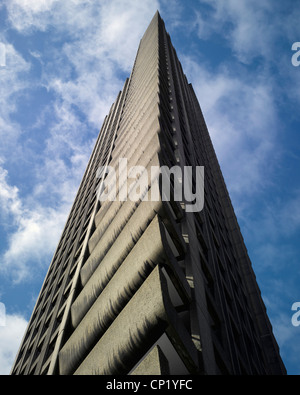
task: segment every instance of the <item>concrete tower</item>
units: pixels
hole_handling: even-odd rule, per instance
[[[61,375],[168,374],[267,374],[286,374],[266,311],[200,107],[192,87],[187,80],[158,11],[142,38],[130,78],[125,83],[103,124],[59,243],[50,266],[13,367],[11,374]],[[157,183],[157,175],[151,169],[160,169]],[[115,199],[107,198],[110,193]]]

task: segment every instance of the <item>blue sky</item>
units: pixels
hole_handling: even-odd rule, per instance
[[[193,84],[205,117],[267,309],[289,374],[300,374],[300,328],[292,325],[292,303],[300,301],[299,274],[300,236],[300,119],[300,68],[292,65],[292,43],[300,41],[300,1],[296,0],[197,0],[0,0],[0,301],[6,306],[6,326],[0,327],[0,374],[8,374],[36,300],[102,122],[132,68],[139,42],[156,10],[160,11],[189,81]]]

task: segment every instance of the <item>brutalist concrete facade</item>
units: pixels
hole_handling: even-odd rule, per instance
[[[42,288],[11,373],[15,375],[88,375],[211,374],[254,374],[269,375],[286,373],[260,293],[198,101],[184,74],[161,17],[157,11],[141,41],[132,72],[105,120]],[[189,212],[186,208],[187,201],[164,201],[162,194],[154,201],[142,199],[155,186],[150,179],[138,202],[119,198],[123,187],[129,188],[133,185],[121,174],[116,177],[117,199],[100,202],[97,193],[106,189],[108,176],[97,173],[100,166],[117,167],[119,158],[127,158],[129,167],[139,165],[150,171],[152,166],[193,166],[205,166],[204,209],[200,212]]]

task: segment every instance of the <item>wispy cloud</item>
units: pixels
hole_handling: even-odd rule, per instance
[[[278,45],[281,45],[282,38],[292,40],[296,33],[295,29],[297,25],[295,22],[299,16],[299,8],[294,1],[288,1],[285,3],[276,2],[269,0],[254,0],[250,2],[235,0],[229,0],[225,2],[221,2],[217,0],[202,0],[201,3],[208,5],[204,12],[196,11],[196,18],[194,22],[200,38],[207,39],[214,33],[221,33],[223,40],[229,43],[231,49],[237,58],[242,62],[247,63],[252,62],[254,58],[261,57],[273,63],[278,63]]]
[[[18,188],[15,186],[10,186],[7,182],[6,177],[7,179],[7,171],[0,167],[0,198],[2,215],[7,215],[11,214],[15,216],[19,216],[21,212],[21,206],[20,202],[18,198]],[[1,166],[1,159],[0,164]]]
[[[17,283],[35,274],[35,269],[29,265],[32,259],[37,263],[44,264],[43,259],[50,256],[53,252],[66,217],[66,210],[67,206],[60,206],[59,209],[46,208],[38,204],[25,206],[19,195],[18,187],[9,185],[7,181],[7,171],[0,167],[0,193],[1,215],[3,220],[3,224],[8,231],[8,247],[5,252],[1,257],[1,264],[0,269],[1,273],[9,275],[13,282]]]
[[[47,25],[45,22],[45,18],[49,18],[48,14],[57,2],[57,0],[38,0],[34,1],[28,0],[14,0],[8,1],[4,1],[8,11],[8,17],[14,28],[20,31],[26,31],[31,30],[37,28],[42,31],[46,29]]]
[[[215,148],[231,193],[237,197],[246,194],[251,195],[266,187],[266,171],[273,176],[272,163],[276,163],[276,159],[280,153],[277,137],[279,121],[276,112],[276,106],[272,92],[272,87],[267,78],[261,77],[248,76],[232,71],[227,67],[221,66],[219,70],[212,72],[203,65],[196,64],[192,57],[185,56],[182,60],[185,69],[192,82],[202,107]]]
[[[2,43],[5,49],[5,65],[0,70],[1,85],[0,89],[0,138],[1,142],[0,147],[0,156],[11,154],[16,151],[13,148],[22,131],[19,124],[13,120],[12,116],[17,109],[17,103],[24,91],[29,86],[28,81],[25,77],[30,69],[30,64],[26,61],[24,59],[16,49],[3,38],[3,42]]]
[[[9,374],[21,341],[27,326],[27,322],[21,315],[13,314],[6,314],[6,325],[0,328],[0,375],[7,375]]]

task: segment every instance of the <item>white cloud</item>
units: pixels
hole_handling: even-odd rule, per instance
[[[102,121],[116,97],[118,91],[122,89],[125,77],[117,78],[121,70],[129,74],[133,64],[138,44],[158,4],[154,1],[146,1],[142,2],[133,0],[127,2],[116,0],[98,2],[94,4],[72,3],[72,7],[61,2],[61,9],[52,15],[54,25],[59,29],[65,28],[72,34],[72,38],[65,43],[61,50],[61,57],[75,73],[75,77],[70,79],[67,73],[60,73],[54,77],[45,76],[49,86],[68,106],[77,105],[86,115],[91,124],[99,128]],[[80,32],[77,36],[78,24]]]
[[[80,109],[92,126],[99,129],[104,118],[124,83],[124,72],[129,76],[139,42],[151,18],[159,5],[158,1],[146,0],[142,2],[138,0],[91,1],[87,0],[76,0],[60,2],[54,0],[49,2],[43,1],[29,1],[13,0],[6,3],[11,25],[23,33],[29,33],[36,29],[45,31],[49,28],[53,29],[52,40],[46,55],[51,52],[51,58],[44,59],[45,53],[39,53],[39,60],[43,65],[42,84],[56,96],[56,107],[63,106],[69,114]],[[122,72],[122,78],[117,76]],[[60,42],[63,36],[65,41]]]
[[[3,274],[7,274],[12,278],[13,282],[17,283],[33,275],[36,271],[36,267],[30,266],[30,262],[35,262],[35,265],[45,265],[43,259],[50,257],[53,252],[64,223],[69,206],[65,203],[60,205],[58,209],[54,209],[50,207],[43,207],[36,202],[33,206],[26,206],[19,196],[19,190],[14,186],[9,185],[7,181],[7,171],[0,167],[0,191],[1,215],[8,219],[5,227],[10,229],[8,236],[8,247],[1,257],[1,265],[0,270]],[[46,265],[50,264],[47,260]]]
[[[274,77],[274,83],[281,81],[280,85],[274,86],[273,94],[276,98],[277,103],[283,108],[290,105],[289,101],[300,103],[298,67],[291,67],[291,58],[293,53],[291,49],[292,44],[298,40],[300,33],[300,26],[298,22],[300,15],[300,9],[295,1],[289,0],[282,2],[275,2],[271,0],[254,0],[250,1],[236,0],[219,1],[215,0],[199,0],[201,7],[194,10],[194,20],[191,24],[201,40],[207,40],[212,38],[213,34],[217,34],[220,41],[219,45],[225,47],[227,52],[232,51],[238,61],[248,65],[255,65],[254,60],[261,66],[257,68],[257,75],[267,72]]]
[[[10,186],[7,182],[6,180],[8,173],[6,170],[1,167],[0,168],[0,200],[2,213],[7,214],[11,213],[16,216],[19,216],[21,212],[21,206],[20,202],[18,198],[18,188],[15,186]],[[0,159],[0,164],[1,166],[2,162]]]
[[[30,64],[24,60],[22,56],[16,50],[13,45],[6,42],[5,45],[5,67],[2,67],[0,73],[1,78],[0,99],[0,138],[1,142],[0,149],[0,155],[9,152],[12,156],[16,142],[22,131],[17,123],[11,119],[11,115],[17,110],[17,101],[25,90],[29,85],[28,80],[24,77],[30,69]]]
[[[79,44],[81,52],[73,52],[80,63],[86,55],[96,57],[104,51],[110,49],[106,54],[106,58],[112,58],[124,67],[131,68],[138,42],[159,5],[158,1],[141,0],[116,0],[112,1],[108,0],[96,1],[84,0],[60,1],[28,0],[24,1],[18,0],[8,0],[6,4],[10,21],[13,27],[25,33],[34,29],[45,30],[50,26],[55,28],[54,34],[57,39],[60,33],[69,33],[69,42]]]
[[[6,314],[6,325],[1,327],[0,328],[0,375],[8,375],[10,372],[18,350],[27,326],[27,321],[20,315],[12,314],[14,315]]]
[[[140,39],[159,4],[157,0],[146,0],[142,2],[138,0],[121,1],[121,0],[107,1],[74,0],[61,2],[54,0],[49,1],[41,0],[10,0],[5,2],[11,26],[25,34],[38,30],[45,31],[49,28],[53,30],[51,34],[51,41],[47,53],[39,53],[39,60],[43,66],[42,83],[56,95],[57,100],[55,104],[58,106],[63,105],[70,113],[72,107],[77,106],[94,128],[100,128],[102,122],[118,92],[123,87],[124,75],[120,78],[116,77],[120,71],[130,73],[138,45]],[[51,58],[44,58],[51,53]],[[29,50],[32,55],[37,53]],[[65,41],[60,42],[63,36]],[[18,89],[17,84],[12,84]]]
[[[2,270],[8,270],[10,275],[15,283],[22,281],[29,278],[37,272],[37,264],[48,267],[51,256],[57,243],[66,218],[66,213],[53,210],[54,209],[42,209],[26,213],[22,218],[19,218],[19,224],[17,230],[9,236],[9,245],[8,249],[3,256],[3,265]],[[35,267],[32,265],[34,261]]]
[[[255,57],[260,56],[273,62],[278,62],[276,47],[280,38],[291,35],[290,28],[295,12],[299,14],[296,5],[289,1],[289,5],[276,3],[270,0],[252,0],[251,2],[238,0],[227,0],[226,2],[215,0],[201,0],[201,2],[208,5],[211,9],[204,15],[197,11],[195,23],[198,29],[198,33],[199,37],[206,39],[214,32],[222,33],[223,39],[228,41],[232,50],[240,61],[246,63],[250,63]],[[295,22],[294,26],[298,25]]]
[[[13,6],[15,6],[22,10],[27,14],[31,13],[34,14],[42,12],[49,11],[54,3],[58,1],[59,0],[13,0],[9,3]]]
[[[41,30],[45,30],[44,18],[58,0],[5,0],[5,4],[7,8],[8,12],[8,16],[11,22],[18,31],[26,30],[32,28],[37,27]]]

